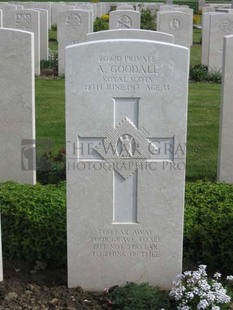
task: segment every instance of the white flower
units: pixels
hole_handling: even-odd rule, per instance
[[[231,281],[233,281],[233,275],[230,275],[226,277],[226,280]]]
[[[211,310],[221,310],[220,307],[216,306],[212,306]]]
[[[209,304],[207,300],[203,299],[204,300],[200,300],[199,305],[198,303],[197,308],[198,310],[205,309],[209,306]]]
[[[187,299],[193,299],[194,297],[194,293],[192,292],[186,292],[185,295]]]
[[[218,280],[221,278],[221,274],[217,272],[213,275],[213,279],[214,278]]]

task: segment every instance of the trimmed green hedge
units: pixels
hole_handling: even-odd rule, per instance
[[[61,183],[57,185],[49,185],[43,186],[39,184],[35,186],[27,185],[23,185],[7,182],[0,185],[0,202],[2,222],[2,234],[3,252],[5,257],[21,259],[29,261],[42,260],[58,262],[65,262],[66,258],[66,215],[65,184]]]
[[[203,181],[198,181],[194,183],[188,183],[186,186],[185,209],[184,242],[184,258],[192,262],[206,264],[211,272],[219,271],[224,274],[232,274],[233,258],[233,185],[231,184],[205,182]]]
[[[38,185],[34,186],[26,185],[20,185],[15,183],[7,182],[0,185],[0,205],[2,217],[3,252],[5,257],[14,258],[30,261],[42,260],[51,261],[55,263],[66,263],[66,204],[65,183],[61,183],[57,185]],[[209,267],[210,272],[218,271],[228,274],[232,273],[233,258],[233,185],[220,183],[214,183],[202,181],[196,181],[198,182],[186,184],[184,243],[184,259],[195,266],[200,263],[205,264]]]

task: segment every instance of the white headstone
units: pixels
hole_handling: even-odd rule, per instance
[[[52,3],[51,12],[51,25],[57,25],[58,19],[58,14],[59,10],[64,10],[66,9],[65,4],[65,2],[60,2],[58,3],[54,2]]]
[[[90,20],[91,12],[84,10],[70,10],[64,11],[59,12],[58,23],[58,28],[57,26],[58,31],[57,35],[58,39],[58,63],[59,75],[63,75],[65,72],[65,47],[69,45],[76,44],[82,42],[86,40],[86,35],[91,31],[90,26]]]
[[[34,55],[33,34],[28,32],[4,28],[0,28],[0,94],[0,146],[0,182],[12,180],[21,183],[36,184],[35,158],[35,104],[34,100],[35,95],[34,84]]]
[[[161,12],[174,11],[174,9],[179,7],[179,5],[160,5],[159,10]]]
[[[192,9],[185,7],[181,6],[178,8],[174,8],[175,11],[180,12],[184,12],[192,15],[193,17],[193,9]]]
[[[47,10],[48,12],[48,28],[51,29],[51,4],[47,3],[33,3],[33,4],[32,8],[39,9]]]
[[[132,5],[126,4],[121,4],[117,5],[116,11],[117,10],[133,10],[134,12],[134,7]]]
[[[186,138],[186,124],[188,85],[189,50],[184,47],[156,41],[118,39],[118,40],[93,41],[66,48],[66,123],[67,157],[68,279],[69,287],[80,286],[85,289],[98,290],[118,284],[122,285],[128,282],[147,282],[165,288],[171,288],[174,277],[182,271],[182,253],[183,215],[185,172],[185,151],[180,152],[180,147],[184,149]],[[84,55],[88,61],[83,61]],[[170,149],[165,151],[165,145]]]
[[[109,29],[140,29],[140,21],[141,15],[139,12],[130,10],[119,10],[117,11],[111,11],[109,15]]]
[[[6,3],[7,4],[1,3],[0,4],[0,9],[2,10],[3,18],[3,27],[8,27],[7,20],[7,15],[9,11],[14,11],[18,8],[14,5],[9,5]]]
[[[3,27],[3,14],[1,8],[0,11],[0,27]]]
[[[184,46],[189,47],[192,45],[193,29],[193,16],[190,14],[182,12],[170,11],[172,12],[158,12],[157,17],[157,30],[162,32],[169,33],[173,35],[174,35],[175,44],[183,45]]]
[[[233,35],[231,36],[227,36],[224,38],[223,61],[223,67],[222,90],[221,115],[220,118],[219,144],[218,172],[218,180],[224,182],[233,183],[233,121],[232,123],[233,107],[232,101],[233,95],[233,60],[232,56],[233,46]]]
[[[87,34],[86,39],[86,41],[102,40],[109,39],[139,39],[148,40],[161,41],[169,43],[174,43],[174,36],[169,34],[156,31],[145,30],[137,29],[113,29],[115,30],[100,31]]]
[[[40,13],[40,60],[48,60],[48,39],[49,41],[48,34],[48,11],[44,9],[37,8],[36,11],[37,9]]]
[[[222,70],[223,45],[223,38],[228,35],[232,35],[233,33],[233,16],[232,14],[224,13],[217,13],[213,14],[214,13],[210,14],[209,46],[209,63],[208,63],[210,72],[211,71],[215,71]]]
[[[40,12],[35,10],[29,9],[24,10],[10,11],[7,14],[7,22],[8,28],[13,28],[26,31],[33,32],[34,34],[34,49],[35,57],[34,55],[35,69],[35,73],[36,75],[40,75]]]
[[[198,9],[201,10],[202,10],[205,5],[206,1],[204,0],[198,0]]]
[[[215,8],[213,7],[205,6],[207,7],[203,7],[202,10],[202,17],[205,13],[214,12],[215,12]]]

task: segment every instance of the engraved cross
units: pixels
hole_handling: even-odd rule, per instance
[[[146,168],[148,164],[163,160],[167,160],[171,161],[173,152],[169,152],[164,159],[164,152],[162,155],[156,144],[169,142],[170,147],[174,147],[174,137],[168,138],[160,138],[148,137],[149,134],[139,127],[139,102],[140,98],[113,98],[114,108],[113,127],[109,128],[103,137],[94,138],[80,137],[78,141],[79,146],[84,143],[90,143],[95,145],[91,158],[83,157],[78,153],[78,161],[86,161],[94,163],[99,162],[107,162],[113,169],[113,223],[118,224],[122,224],[137,223],[137,209],[138,175],[138,170],[142,169],[143,164]]]

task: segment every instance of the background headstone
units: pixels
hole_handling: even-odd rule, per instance
[[[0,181],[3,182],[11,180],[21,183],[36,184],[35,147],[35,106],[34,66],[34,53],[33,34],[28,32],[4,28],[0,28],[0,92],[1,93],[0,100],[0,146]]]
[[[219,147],[218,170],[218,180],[224,182],[233,183],[233,121],[232,123],[233,107],[232,101],[233,95],[233,60],[232,56],[233,46],[233,35],[231,36],[226,36],[224,39],[223,62],[222,94],[221,111],[220,121],[219,140]]]
[[[139,12],[130,10],[119,10],[117,11],[111,11],[109,17],[109,29],[140,29],[140,21],[141,15]]]
[[[123,29],[117,29],[115,30],[111,30],[95,32],[87,34],[86,39],[86,41],[102,40],[109,39],[141,39],[148,40],[161,41],[169,43],[174,43],[174,36],[169,34],[156,31],[145,30],[137,29],[127,29],[129,30]]]
[[[39,9],[47,10],[48,12],[48,28],[51,29],[51,4],[43,3],[33,3],[33,4],[32,8]]]
[[[0,11],[0,27],[3,27],[3,14],[1,8]]]
[[[80,286],[84,289],[97,290],[117,284],[122,285],[128,282],[145,282],[165,288],[170,288],[176,274],[181,272],[182,268],[184,187],[185,181],[185,151],[176,153],[180,145],[184,147],[186,140],[186,128],[189,62],[189,52],[187,48],[167,43],[151,41],[118,39],[114,40],[95,41],[66,47],[66,140],[70,142],[67,146],[67,216],[68,246],[68,287]],[[166,142],[170,147],[171,152],[163,152]],[[135,151],[136,144],[140,149]],[[83,61],[84,55],[88,61]]]
[[[59,75],[65,74],[65,47],[69,45],[76,44],[85,41],[87,32],[88,33],[91,31],[90,26],[91,11],[81,10],[70,10],[64,11],[59,12],[58,25],[58,35],[57,33],[58,39],[58,63]]]
[[[37,8],[36,11],[37,9],[40,13],[40,60],[48,60],[48,39],[49,41],[48,32],[49,27],[48,24],[48,11],[44,9]]]
[[[21,30],[28,31],[34,33],[34,53],[35,73],[36,75],[40,75],[40,12],[35,10],[29,9],[25,9],[27,10],[19,10],[9,11],[7,14],[7,22],[8,28],[13,28]]]
[[[1,3],[0,4],[0,9],[2,10],[3,18],[3,27],[8,27],[7,20],[7,15],[9,11],[14,11],[18,8],[14,5],[10,5],[6,3],[7,4]]]
[[[173,35],[174,35],[174,40],[175,44],[183,45],[184,46],[189,47],[192,45],[193,27],[193,19],[192,15],[187,13],[181,12],[172,11],[170,12],[158,12],[157,17],[157,30],[162,32],[169,33]]]
[[[205,2],[207,1],[204,0],[198,0],[198,9],[200,10],[205,6]]]
[[[233,33],[233,16],[232,14],[224,13],[218,13],[212,14],[214,13],[210,14],[209,38],[209,71],[215,71],[222,70],[223,45],[223,38],[228,35],[232,35]]]

